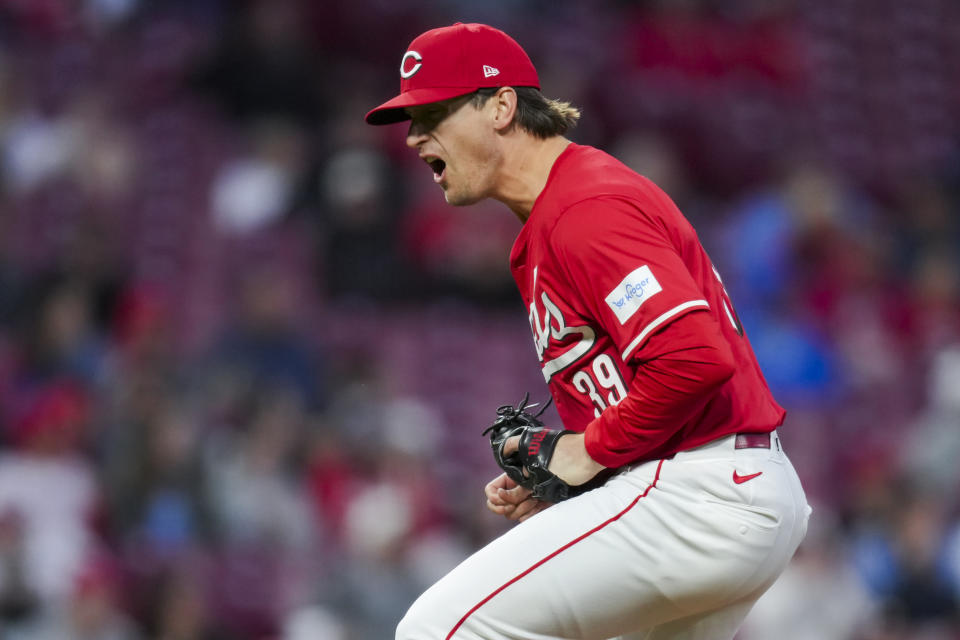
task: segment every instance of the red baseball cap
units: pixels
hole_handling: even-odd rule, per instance
[[[400,94],[367,113],[365,122],[375,125],[390,124],[410,119],[403,108],[432,103],[467,94],[484,87],[520,86],[540,88],[537,72],[528,56],[518,43],[505,33],[488,25],[457,23],[453,25],[427,31],[413,40],[400,61]]]

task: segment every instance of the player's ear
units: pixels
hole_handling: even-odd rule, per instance
[[[489,99],[492,104],[493,110],[492,114],[494,127],[496,131],[505,131],[512,125],[517,109],[517,92],[511,87],[502,87]]]

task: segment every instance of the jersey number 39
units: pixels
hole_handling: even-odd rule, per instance
[[[600,354],[593,360],[591,365],[577,372],[572,378],[572,382],[576,389],[588,396],[594,405],[594,413],[597,418],[609,406],[616,405],[627,396],[626,386],[612,358],[606,354]]]

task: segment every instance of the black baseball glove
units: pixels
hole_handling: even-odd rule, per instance
[[[498,464],[517,484],[532,490],[532,497],[554,503],[567,499],[576,493],[576,487],[572,487],[547,469],[559,437],[570,431],[562,431],[546,428],[539,418],[549,405],[549,401],[536,415],[527,412],[538,404],[528,405],[529,393],[524,398],[517,406],[505,405],[498,408],[496,421],[484,431],[483,435],[489,434],[494,456]],[[514,436],[520,436],[519,449],[508,456],[504,456],[503,449],[507,439]]]

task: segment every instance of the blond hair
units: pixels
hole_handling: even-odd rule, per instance
[[[567,101],[545,98],[539,90],[533,87],[514,87],[517,97],[517,110],[513,121],[516,126],[539,138],[547,138],[564,134],[576,125],[582,112]],[[472,102],[475,107],[481,107],[500,88],[482,88],[475,93]]]

